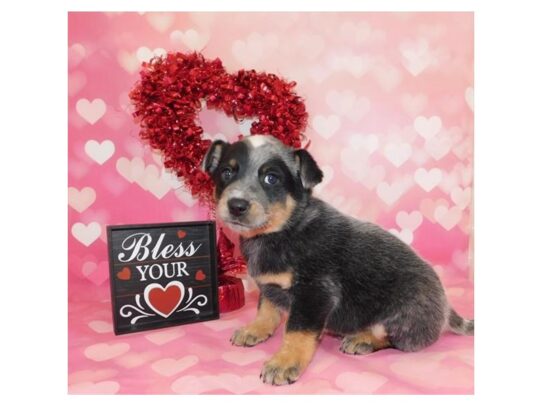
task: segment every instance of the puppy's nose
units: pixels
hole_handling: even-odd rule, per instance
[[[246,200],[238,198],[233,198],[228,201],[228,207],[231,214],[235,216],[240,216],[244,214],[248,209],[250,203]]]

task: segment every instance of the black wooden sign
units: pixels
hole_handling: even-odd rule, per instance
[[[113,226],[107,227],[112,305],[115,335],[182,324],[209,320],[218,318],[215,223],[211,221],[196,222]]]

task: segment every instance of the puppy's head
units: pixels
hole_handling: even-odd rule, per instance
[[[232,144],[219,140],[211,145],[202,163],[204,170],[212,176],[215,184],[215,197],[217,201],[217,215],[231,228],[247,238],[262,234],[280,231],[286,226],[297,204],[306,196],[311,193],[312,188],[322,180],[323,174],[310,154],[305,150],[295,150],[285,145],[274,137],[257,135],[248,137]]]

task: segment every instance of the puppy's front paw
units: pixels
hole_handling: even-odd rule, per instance
[[[275,385],[282,385],[294,383],[299,377],[301,373],[301,369],[299,364],[295,362],[287,362],[282,358],[276,356],[264,364],[260,377],[264,383]]]
[[[233,345],[240,346],[250,347],[262,342],[268,339],[273,333],[267,330],[259,329],[256,327],[249,325],[249,326],[241,328],[235,331],[230,340]]]

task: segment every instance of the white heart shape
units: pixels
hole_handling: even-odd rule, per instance
[[[117,171],[127,180],[132,183],[138,180],[143,174],[145,170],[145,165],[143,159],[139,157],[135,157],[130,160],[126,157],[122,157],[117,160],[116,167]]]
[[[222,354],[221,358],[226,361],[230,363],[234,364],[238,366],[244,366],[252,364],[259,361],[262,361],[268,357],[267,353],[260,350],[253,351],[249,352],[239,351],[233,350],[235,351],[226,352]]]
[[[108,333],[113,332],[113,326],[112,324],[105,321],[97,320],[93,320],[88,323],[89,328],[91,328],[94,332],[99,333]]]
[[[404,164],[410,157],[412,153],[412,147],[407,143],[390,143],[386,145],[384,152],[385,157],[397,168]]]
[[[87,155],[96,162],[101,165],[105,163],[109,158],[111,158],[115,151],[115,147],[114,143],[110,140],[105,140],[100,143],[95,140],[88,140],[85,144],[84,150]]]
[[[153,50],[143,46],[144,47],[139,47],[136,52],[136,56],[139,61],[142,62],[149,62],[152,58],[157,57],[163,56],[167,54],[166,50],[162,48],[157,48]]]
[[[387,205],[391,205],[397,201],[408,189],[410,185],[409,181],[405,180],[397,180],[391,184],[384,182],[379,183],[377,187],[377,194]]]
[[[166,179],[161,176],[158,168],[154,165],[150,164],[144,170],[140,177],[136,181],[143,189],[150,192],[159,199],[161,199],[171,190],[171,186]]]
[[[78,222],[72,225],[71,231],[72,235],[79,241],[87,247],[91,245],[101,234],[101,225],[97,222],[92,222],[87,225]]]
[[[135,53],[131,53],[124,50],[120,50],[117,56],[117,60],[121,67],[129,73],[133,73],[138,70],[140,66],[140,62],[138,58]]]
[[[424,168],[420,168],[415,171],[414,178],[418,185],[427,192],[429,192],[441,182],[442,178],[442,171],[437,168],[433,168],[428,171]]]
[[[400,44],[400,51],[403,57],[402,62],[404,66],[413,76],[417,76],[425,70],[426,68],[435,63],[435,59],[429,47],[427,40],[421,38],[416,41],[406,41]]]
[[[452,145],[452,141],[446,134],[442,134],[431,138],[425,141],[425,146],[424,144],[425,149],[431,156],[433,158],[438,161],[444,157],[450,152]]]
[[[404,229],[408,229],[414,231],[420,226],[423,220],[422,214],[418,211],[413,211],[409,213],[405,211],[399,211],[396,216],[396,221],[397,225]]]
[[[472,188],[468,187],[464,189],[460,187],[456,187],[452,189],[451,194],[451,198],[454,203],[462,209],[465,209],[470,204],[471,200]]]
[[[194,29],[189,29],[185,31],[175,30],[170,35],[170,40],[175,46],[179,46],[182,42],[188,49],[192,50],[199,51],[204,48],[207,44],[209,40],[209,34],[203,34],[199,32]]]
[[[414,127],[417,133],[425,139],[427,140],[435,136],[441,130],[442,124],[440,117],[434,116],[427,118],[424,116],[418,116],[414,122]]]
[[[76,106],[76,110],[78,114],[90,124],[94,124],[105,114],[106,110],[106,104],[102,99],[98,98],[94,99],[91,103],[88,99],[84,98],[77,101]]]
[[[85,348],[84,354],[87,358],[97,362],[99,362],[115,358],[129,351],[130,347],[128,343],[121,342],[112,344],[104,343],[99,343],[91,345]]]
[[[80,190],[74,187],[69,187],[68,192],[68,204],[77,211],[81,213],[87,209],[94,202],[96,198],[96,194],[93,188],[89,187],[85,187]]]
[[[460,207],[456,206],[449,208],[443,206],[439,206],[435,209],[434,216],[435,220],[445,229],[448,231],[450,230],[460,222],[462,215],[462,210]]]
[[[175,18],[175,14],[171,13],[157,12],[153,12],[149,13],[146,13],[146,18],[150,25],[155,29],[160,32],[165,32],[173,23]]]
[[[199,358],[194,355],[189,355],[179,359],[167,358],[158,360],[152,363],[151,368],[156,372],[162,376],[169,377],[173,376],[195,365],[199,362]]]
[[[156,345],[163,345],[172,341],[185,335],[185,331],[178,327],[177,328],[160,331],[152,333],[145,335],[146,339]]]
[[[81,394],[85,395],[94,394],[102,395],[109,394],[115,394],[119,392],[120,386],[119,382],[113,381],[89,382],[74,383],[73,385],[69,385],[68,390],[68,394]]]
[[[412,243],[413,239],[413,233],[411,230],[407,229],[403,229],[400,231],[396,230],[398,229],[390,229],[388,231],[397,237],[405,243],[409,245]]]

